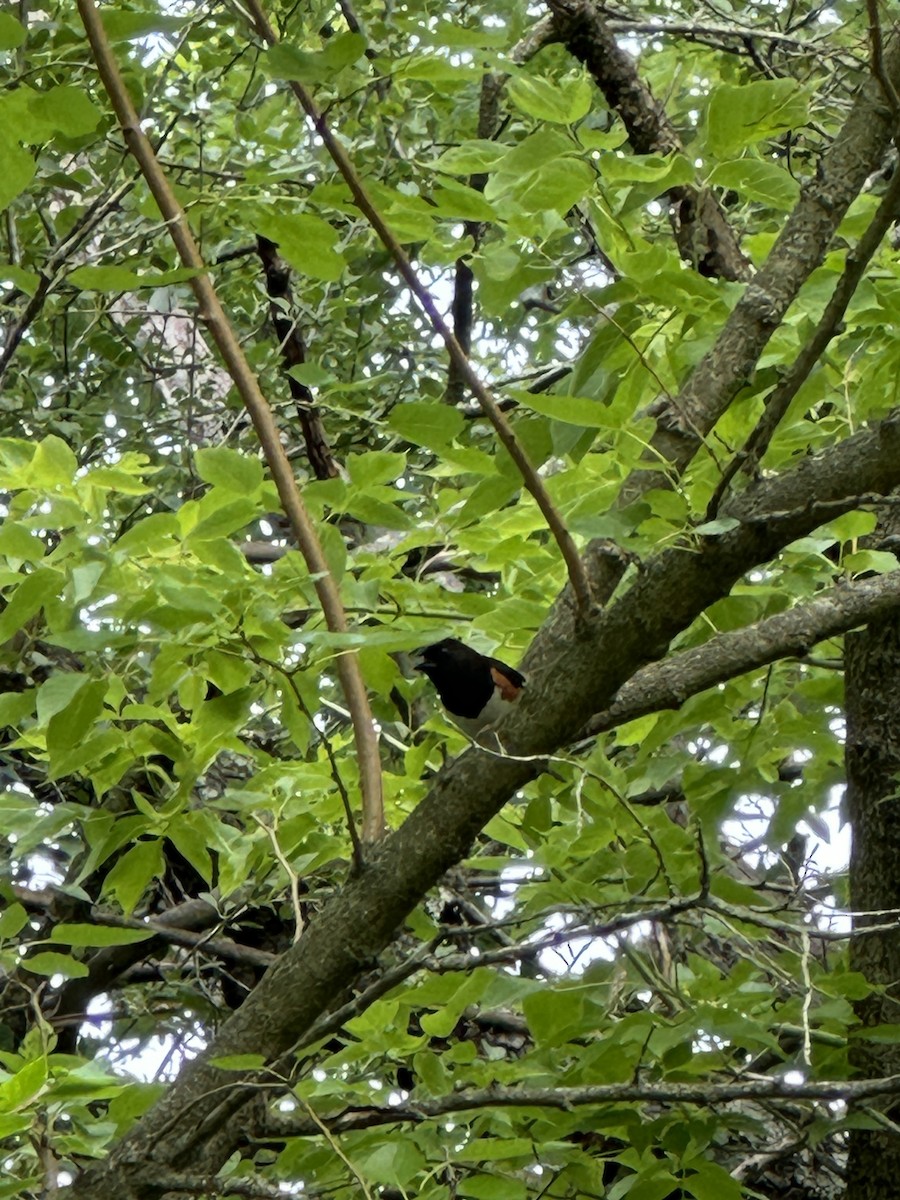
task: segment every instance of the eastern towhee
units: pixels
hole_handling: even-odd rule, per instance
[[[516,700],[525,684],[525,677],[519,672],[496,658],[485,656],[456,639],[446,638],[419,651],[414,669],[427,675],[435,686],[444,707],[458,726],[471,736],[499,720]]]

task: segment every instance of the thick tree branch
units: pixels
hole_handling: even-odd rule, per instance
[[[716,635],[704,643],[640,670],[621,689],[610,707],[590,720],[585,736],[592,736],[649,713],[680,707],[689,697],[734,677],[789,656],[804,654],[816,643],[885,616],[900,607],[900,571],[876,578],[838,585],[824,595],[742,629]]]
[[[427,795],[397,832],[381,843],[365,870],[324,907],[296,945],[286,952],[219,1032],[208,1051],[186,1065],[170,1090],[118,1145],[107,1162],[89,1171],[72,1189],[73,1200],[117,1200],[134,1178],[135,1163],[163,1161],[170,1167],[216,1171],[232,1149],[241,1124],[232,1118],[237,1105],[257,1094],[238,1073],[219,1071],[211,1061],[221,1055],[262,1052],[271,1060],[285,1054],[395,936],[397,928],[432,885],[467,853],[479,830],[521,786],[540,771],[548,755],[575,738],[593,714],[607,708],[613,696],[640,665],[663,654],[669,642],[715,600],[727,594],[737,578],[822,522],[822,505],[832,517],[856,507],[859,489],[885,494],[900,484],[900,416],[848,439],[826,454],[807,458],[786,474],[753,484],[729,509],[740,524],[733,531],[666,551],[643,567],[631,588],[598,619],[576,624],[570,611],[561,609],[537,637],[529,654],[529,689],[498,732],[507,754],[472,748],[441,770]],[[230,1100],[219,1112],[223,1090]]]
[[[572,54],[588,68],[608,103],[620,116],[636,153],[664,155],[683,151],[681,140],[665,112],[638,75],[633,59],[619,46],[613,32],[591,0],[548,0],[557,34]],[[665,192],[669,201],[672,227],[681,257],[704,275],[732,280],[747,280],[751,266],[741,252],[736,235],[711,190],[692,185],[678,185]]]
[[[492,394],[473,368],[466,353],[439,311],[432,296],[422,283],[400,243],[371,199],[341,141],[335,136],[307,90],[299,82],[291,80],[289,86],[318,133],[357,204],[394,260],[400,273],[434,330],[443,340],[458,377],[475,396],[521,475],[524,485],[537,504],[558,546],[565,563],[572,588],[580,608],[586,613],[590,607],[591,597],[588,579],[576,546],[558,510],[513,429],[503,414]],[[252,16],[256,33],[268,45],[276,45],[278,38],[258,0],[247,0],[247,9]]]
[[[313,581],[329,630],[337,633],[348,630],[339,592],[284,450],[270,408],[236,338],[209,277],[186,218],[145,134],[121,75],[93,0],[78,0],[80,12],[102,80],[122,128],[126,144],[137,161],[164,219],[183,264],[195,272],[190,282],[202,314],[252,420],[285,511]],[[337,658],[338,675],[352,718],[359,765],[363,812],[363,837],[374,842],[383,832],[383,802],[378,741],[357,656],[348,650]]]

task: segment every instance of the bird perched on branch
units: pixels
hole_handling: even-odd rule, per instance
[[[462,730],[472,736],[499,720],[516,700],[525,685],[525,678],[520,672],[495,658],[484,655],[453,638],[446,638],[419,651],[413,668],[429,677],[449,715]]]

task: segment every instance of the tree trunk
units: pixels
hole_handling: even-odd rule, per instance
[[[888,1024],[900,1025],[900,927],[888,911],[900,908],[900,716],[900,617],[893,616],[845,638],[845,651],[847,803],[853,834],[850,876],[851,905],[856,915],[850,950],[850,968],[863,973],[879,990],[856,1003],[856,1011],[864,1027]],[[895,1200],[900,1177],[900,1139],[894,1131],[861,1129],[851,1132],[846,1200]],[[855,1039],[851,1044],[851,1063],[859,1076],[885,1075],[900,1071],[900,1044]],[[900,1104],[895,1103],[883,1111],[893,1122],[900,1120]],[[869,925],[891,924],[887,931],[863,933]]]

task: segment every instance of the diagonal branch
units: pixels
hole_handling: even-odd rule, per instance
[[[202,315],[253,422],[284,509],[315,586],[328,627],[334,633],[348,630],[341,598],[282,444],[273,415],[225,314],[181,208],[146,136],[123,80],[93,0],[78,0],[80,13],[102,81],[121,125],[125,142],[138,163],[165,221],[183,264],[195,272],[190,281]],[[378,741],[357,657],[349,651],[338,656],[337,667],[341,685],[351,713],[359,764],[362,798],[364,839],[373,842],[381,836],[384,827],[381,774]]]
[[[682,142],[664,109],[641,79],[632,58],[619,45],[613,32],[592,0],[548,0],[557,36],[574,56],[588,68],[610,107],[619,114],[625,126],[631,144],[636,153],[665,155],[683,151]],[[750,273],[750,266],[740,249],[737,236],[711,190],[693,185],[677,185],[666,192],[670,205],[670,219],[680,255],[704,276],[746,281]]]
[[[888,231],[900,214],[900,172],[895,172],[888,189],[870,223],[856,246],[848,252],[843,273],[838,281],[815,330],[784,377],[766,399],[764,412],[745,444],[728,465],[716,487],[707,509],[707,520],[712,519],[729,484],[740,469],[752,470],[764,456],[778,425],[786,414],[791,403],[831,340],[840,332],[842,319],[870,261]]]
[[[440,313],[428,289],[423,285],[399,241],[373,202],[340,140],[335,136],[307,90],[298,81],[290,80],[289,86],[312,123],[359,207],[396,263],[397,268],[434,330],[444,342],[457,376],[477,399],[519,472],[526,488],[536,502],[558,546],[567,568],[570,582],[580,610],[585,613],[591,608],[591,594],[587,575],[576,546],[560,514],[517,436],[488,388],[473,368],[465,351]],[[253,19],[255,31],[268,46],[277,44],[278,38],[259,0],[247,0],[246,7]]]
[[[836,586],[825,594],[745,628],[716,635],[698,647],[691,648],[638,671],[617,694],[609,708],[591,718],[584,736],[593,736],[644,715],[666,709],[676,709],[698,693],[734,677],[783,658],[806,653],[812,645],[883,617],[900,607],[900,570],[884,576]]]

